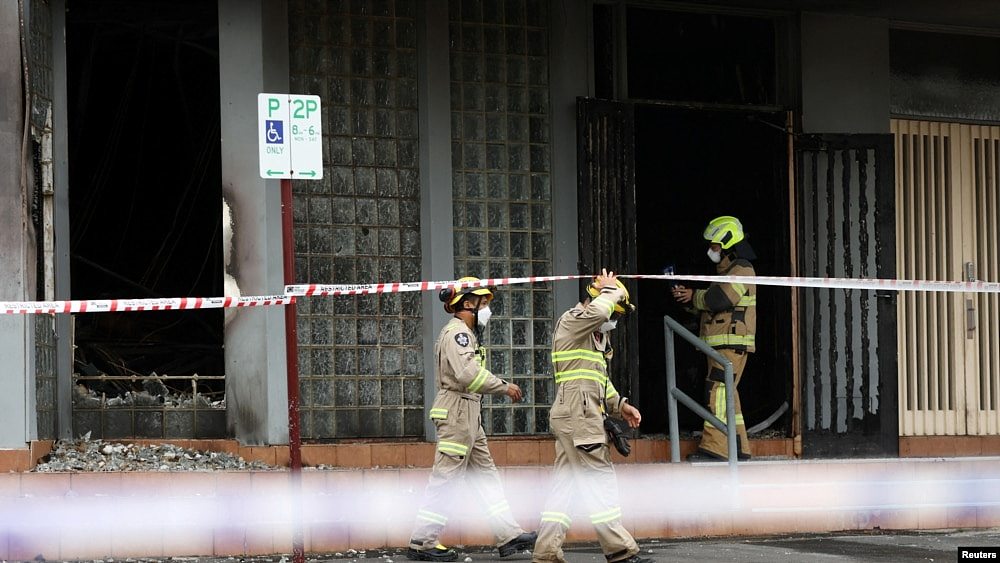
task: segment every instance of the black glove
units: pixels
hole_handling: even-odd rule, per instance
[[[628,439],[625,434],[625,430],[618,421],[609,417],[606,417],[603,424],[610,441],[614,447],[622,456],[627,457],[630,453],[631,448]]]

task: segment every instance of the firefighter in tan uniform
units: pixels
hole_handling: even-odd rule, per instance
[[[514,519],[504,494],[481,422],[481,399],[483,394],[507,395],[514,403],[521,400],[522,392],[518,385],[500,379],[486,368],[486,351],[480,344],[480,334],[492,314],[488,306],[494,295],[488,287],[449,288],[442,291],[439,297],[444,303],[445,310],[455,316],[442,330],[435,345],[435,366],[437,393],[430,415],[436,426],[438,439],[434,464],[407,551],[408,559],[427,561],[457,561],[457,552],[440,544],[439,537],[448,520],[447,515],[460,481],[464,477],[488,515],[501,557],[532,548],[537,534],[525,532]],[[459,282],[480,281],[473,277],[463,277]]]
[[[552,359],[557,392],[549,417],[550,429],[555,438],[554,484],[542,513],[539,534],[532,559],[537,562],[566,562],[561,546],[571,522],[570,508],[581,505],[595,530],[606,558],[611,563],[653,563],[650,559],[638,557],[639,549],[630,533],[624,528],[615,473],[611,460],[604,420],[606,416],[624,419],[632,428],[639,427],[641,413],[618,393],[608,377],[607,364],[613,354],[607,336],[621,317],[634,309],[625,286],[611,273],[604,270],[589,286],[583,301],[562,315],[555,325],[552,348]]]
[[[756,305],[756,289],[754,284],[726,283],[713,283],[706,289],[693,290],[679,285],[673,289],[675,299],[682,303],[689,303],[694,310],[700,314],[700,337],[731,362],[733,367],[734,385],[738,387],[749,354],[755,351]],[[750,260],[757,258],[745,238],[742,224],[735,217],[724,216],[711,220],[703,236],[710,244],[708,257],[717,264],[717,273],[721,275],[742,276],[755,276]],[[709,358],[707,380],[708,388],[707,409],[722,421],[726,422],[726,392],[733,393],[738,441],[737,450],[739,460],[747,460],[752,457],[737,388],[728,391],[724,382],[724,367]],[[698,450],[688,457],[689,461],[729,460],[726,435],[706,420]]]

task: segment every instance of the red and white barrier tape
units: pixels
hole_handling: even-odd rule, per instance
[[[395,282],[371,284],[298,284],[285,286],[285,295],[262,296],[197,298],[170,298],[15,302],[0,302],[0,314],[80,313],[206,309],[286,305],[294,303],[297,296],[340,296],[439,290],[451,286],[458,288],[512,285],[570,280],[589,279],[592,275],[565,275],[504,278],[489,278],[468,282],[448,281]],[[761,276],[659,275],[624,274],[619,276],[624,279],[644,279],[670,281],[690,281],[752,284],[770,286],[845,289],[933,292],[986,293],[1000,293],[1000,282],[963,282],[916,280],[795,277]]]
[[[30,302],[0,302],[0,314],[40,314],[149,311],[206,309],[284,305],[294,303],[296,296],[288,295],[271,296],[222,297],[206,298],[193,297],[187,298],[158,298],[136,299],[48,301]]]
[[[637,279],[651,279],[671,281],[693,281],[750,284],[772,286],[841,289],[881,290],[900,291],[979,293],[1000,293],[1000,282],[965,282],[918,280],[876,279],[799,277],[764,276],[684,275],[621,275],[620,278]]]
[[[1000,282],[963,282],[912,280],[758,276],[663,275],[622,274],[621,279],[648,279],[670,281],[695,281],[751,284],[771,286],[903,291],[981,293],[1000,293]],[[497,286],[590,278],[590,275],[571,275],[567,276],[546,276],[511,278],[493,278],[470,282],[398,282],[371,284],[299,284],[285,286],[286,295],[307,296],[339,296],[436,290],[451,286],[460,288],[488,286]]]
[[[545,276],[506,278],[489,278],[476,281],[460,282],[456,281],[418,282],[399,282],[368,284],[298,284],[285,286],[285,295],[306,296],[333,296],[373,294],[439,290],[451,286],[459,288],[509,285],[592,278],[590,275],[568,275],[564,276]]]

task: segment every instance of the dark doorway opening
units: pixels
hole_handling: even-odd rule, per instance
[[[690,109],[650,105],[635,106],[637,242],[638,272],[659,273],[671,263],[679,273],[715,275],[715,267],[706,256],[707,244],[702,237],[705,226],[715,216],[732,215],[740,219],[758,257],[753,264],[758,275],[788,275],[790,271],[788,215],[787,140],[784,130],[784,113]],[[757,352],[750,357],[739,388],[747,428],[757,424],[791,400],[791,296],[789,288],[758,286]],[[663,315],[671,315],[697,334],[697,319],[674,302],[664,281],[651,280],[638,282],[639,328],[639,366],[644,433],[666,433],[667,423]],[[696,400],[704,399],[705,356],[678,337],[676,343],[678,387]],[[681,431],[701,430],[702,420],[686,408],[678,409]],[[791,428],[790,417],[787,413],[770,427],[787,435]],[[690,287],[706,287],[691,281]]]
[[[222,214],[217,3],[198,0],[75,0],[68,5],[66,34],[68,67],[71,294],[74,299],[222,296]],[[76,317],[75,371],[81,375],[106,374],[110,376],[220,376],[224,374],[222,310],[82,314]],[[142,389],[142,381],[89,382],[107,395]],[[197,387],[208,397],[222,398],[222,380],[202,381]],[[161,381],[182,391],[192,391],[191,381]]]

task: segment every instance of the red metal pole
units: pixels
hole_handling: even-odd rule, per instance
[[[293,499],[293,528],[292,532],[293,558],[294,563],[304,563],[304,543],[300,509],[301,505],[301,449],[297,341],[296,307],[293,302],[285,306],[287,394],[288,399],[290,471]],[[295,271],[292,186],[290,179],[281,179],[281,186],[283,265],[285,285],[295,283]]]

